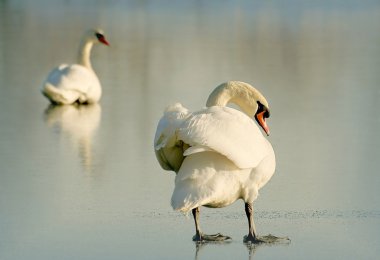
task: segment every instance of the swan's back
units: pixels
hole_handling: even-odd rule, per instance
[[[192,114],[178,129],[178,138],[192,147],[185,152],[185,156],[196,152],[209,151],[215,151],[225,156],[233,162],[238,167],[242,169],[247,168],[254,168],[259,164],[271,148],[270,144],[262,134],[260,130],[252,119],[240,111],[233,108],[227,107],[213,106]]]

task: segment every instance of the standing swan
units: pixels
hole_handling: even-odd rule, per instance
[[[91,65],[90,58],[90,54],[93,44],[98,43],[109,45],[104,35],[102,30],[96,29],[91,29],[85,33],[80,44],[78,55],[78,64],[66,65],[68,64],[62,64],[51,71],[42,86],[42,94],[48,98],[53,104],[70,104],[77,103],[81,104],[88,103],[94,103],[98,102],[101,96],[101,85]]]
[[[206,235],[201,232],[199,224],[199,206],[215,208],[226,207],[241,198],[245,203],[245,211],[248,219],[249,229],[248,235],[244,237],[244,241],[253,243],[266,242],[274,242],[279,238],[272,236],[258,237],[256,231],[253,219],[253,201],[258,197],[258,190],[268,182],[274,173],[275,169],[275,156],[271,145],[254,122],[253,116],[268,136],[269,130],[265,120],[270,116],[268,103],[262,94],[248,83],[232,81],[220,85],[211,93],[206,103],[207,107],[199,111],[191,113],[179,103],[168,107],[159,122],[155,135],[154,146],[157,159],[163,169],[176,172],[175,185],[171,200],[171,204],[174,209],[185,213],[192,211],[195,223],[196,233],[192,240],[197,241],[220,241],[230,239],[230,237],[219,234],[213,235]],[[242,111],[225,106],[229,103],[233,103],[239,106]]]

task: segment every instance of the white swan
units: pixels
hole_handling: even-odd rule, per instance
[[[271,178],[275,170],[275,155],[271,145],[254,122],[253,116],[265,132],[269,135],[269,129],[265,120],[269,115],[269,104],[262,94],[249,84],[242,82],[232,81],[220,85],[211,93],[207,101],[207,108],[191,113],[179,103],[168,107],[159,122],[155,136],[154,144],[155,152],[162,169],[176,171],[175,186],[171,201],[172,207],[176,210],[183,212],[192,211],[195,220],[196,234],[193,238],[194,241],[215,240],[224,240],[230,237],[219,234],[213,235],[205,235],[200,231],[199,222],[199,207],[203,206],[215,208],[226,207],[240,198],[244,201],[249,224],[249,234],[244,238],[244,242],[274,242],[277,237],[272,236],[258,237],[255,228],[253,220],[253,201],[257,198],[259,189],[263,187]],[[225,106],[229,103],[233,103],[239,106],[242,111]]]
[[[98,43],[109,45],[104,35],[102,30],[96,29],[91,29],[85,33],[80,44],[78,55],[78,64],[66,65],[68,64],[62,64],[51,71],[44,82],[41,90],[44,96],[46,96],[53,104],[94,103],[98,102],[101,96],[101,85],[91,65],[90,58],[90,54],[93,44]]]

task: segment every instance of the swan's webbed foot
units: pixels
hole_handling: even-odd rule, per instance
[[[193,241],[196,242],[221,242],[229,240],[231,240],[231,237],[223,235],[219,233],[210,235],[199,233],[197,233],[197,234],[193,236]]]
[[[277,243],[285,244],[289,244],[291,240],[287,237],[277,237],[270,234],[266,236],[254,236],[251,234],[244,236],[243,242],[249,244],[247,243],[256,244],[263,244],[261,243],[270,244],[279,244]]]
[[[199,207],[192,209],[192,213],[194,217],[195,225],[196,229],[196,233],[193,237],[193,241],[197,242],[195,243],[212,242],[222,242],[226,241],[231,240],[231,237],[227,236],[225,236],[219,233],[211,235],[208,235],[204,234],[200,231],[199,222]]]

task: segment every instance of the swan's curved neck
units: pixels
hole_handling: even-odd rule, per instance
[[[242,82],[235,81],[231,81],[220,85],[211,93],[207,101],[206,105],[207,107],[216,106],[225,106],[229,103],[232,103],[238,105],[244,113],[251,117],[253,117],[257,111],[258,107],[257,101],[264,102],[267,107],[268,105],[266,99],[262,96],[260,92],[250,85],[246,83]]]
[[[83,39],[81,42],[79,49],[78,56],[78,63],[92,70],[92,66],[90,60],[90,55],[93,44],[93,42]]]

